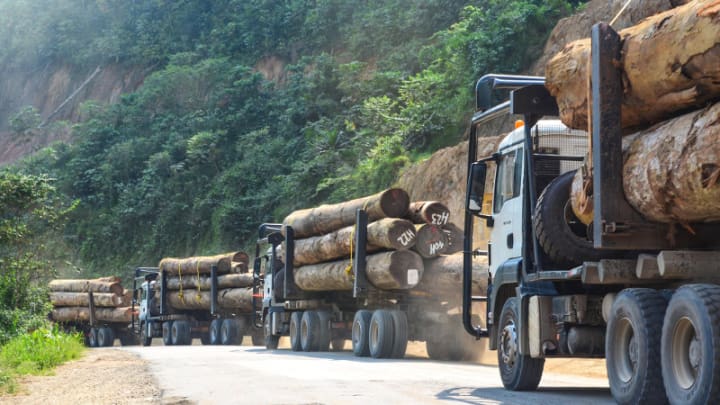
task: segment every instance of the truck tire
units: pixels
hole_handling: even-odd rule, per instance
[[[318,351],[320,347],[321,330],[320,323],[320,319],[317,311],[309,310],[311,311],[305,311],[301,319],[301,326],[300,337],[302,350],[306,352],[311,352]]]
[[[101,327],[97,329],[97,347],[109,347],[113,345],[115,337],[112,329],[107,327]]]
[[[666,299],[657,291],[644,288],[633,288],[621,291],[612,305],[607,325],[605,347],[607,372],[611,392],[616,402],[620,404],[655,403],[666,403],[667,401],[663,387],[661,368],[661,336],[663,319],[667,305]]]
[[[211,345],[210,340],[210,334],[209,329],[208,327],[208,332],[204,333],[200,333],[200,338],[199,336],[202,345]]]
[[[346,339],[342,338],[335,338],[331,340],[331,348],[330,346],[331,351],[336,352],[344,351],[346,342]]]
[[[98,347],[98,341],[97,336],[98,332],[96,328],[95,327],[91,327],[87,335],[87,341],[88,347]]]
[[[535,359],[519,353],[519,345],[517,328],[519,317],[519,298],[511,297],[505,303],[502,310],[498,330],[498,348],[497,352],[498,358],[498,365],[502,382],[506,389],[515,391],[530,390],[536,390],[542,376],[545,359]]]
[[[209,345],[217,345],[221,344],[221,337],[220,339],[221,331],[222,319],[213,319],[210,324],[209,329]]]
[[[164,345],[169,346],[173,344],[172,341],[171,330],[173,322],[174,321],[167,321],[162,324],[162,340]]]
[[[265,346],[267,350],[276,350],[279,345],[280,336],[272,334],[272,329],[270,323],[272,314],[267,314],[264,321],[264,338]]]
[[[254,332],[250,334],[251,338],[251,341],[253,346],[264,346],[265,344],[265,339],[264,334],[255,332]]]
[[[318,351],[322,352],[326,352],[330,350],[331,338],[331,316],[330,312],[326,311],[317,311],[318,316],[319,320],[319,332],[318,347]]]
[[[448,360],[448,356],[447,343],[444,342],[435,338],[436,339],[426,340],[426,350],[429,358],[433,360],[439,360],[443,361]]]
[[[140,341],[139,336],[135,334],[131,331],[127,330],[120,333],[118,337],[120,342],[121,346],[132,346],[139,345]]]
[[[408,339],[408,323],[407,316],[404,312],[397,310],[392,310],[390,313],[393,323],[393,332],[394,330],[392,349],[390,357],[397,359],[404,358],[407,349]]]
[[[352,347],[354,355],[360,357],[366,357],[370,355],[369,346],[369,327],[372,314],[369,310],[360,310],[355,313],[353,322],[352,333]]]
[[[171,339],[173,345],[190,345],[192,340],[191,335],[190,326],[188,321],[179,320],[173,322],[171,329]]]
[[[391,356],[393,348],[394,328],[392,316],[388,310],[375,310],[370,320],[369,337],[369,345],[370,355],[374,358],[388,358]]]
[[[240,325],[237,319],[223,319],[221,326],[221,345],[241,345],[243,337],[240,333]]]
[[[706,284],[685,285],[677,290],[671,299],[666,311],[662,330],[661,351],[662,375],[668,399],[671,404],[707,404],[720,402],[720,310],[720,286]]]
[[[147,324],[143,323],[141,323],[140,328],[140,336],[141,344],[144,346],[150,346],[152,343],[152,336],[148,336],[147,332],[148,326]]]
[[[550,260],[552,265],[567,268],[579,265],[584,261],[596,261],[614,256],[612,252],[595,249],[592,242],[587,236],[587,227],[578,220],[574,214],[570,205],[570,190],[575,172],[571,171],[559,176],[550,182],[539,197],[535,210],[533,225],[539,244]]]
[[[292,351],[302,351],[301,338],[300,334],[301,332],[301,321],[303,313],[299,311],[291,313],[289,329],[289,333],[291,348]]]

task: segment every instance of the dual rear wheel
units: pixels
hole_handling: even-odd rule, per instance
[[[717,403],[720,399],[720,286],[704,284],[682,286],[669,299],[661,292],[649,289],[626,289],[619,294],[612,307],[606,338],[606,360],[612,395],[618,403],[649,403],[698,404]]]
[[[374,358],[403,358],[406,351],[408,339],[408,324],[406,315],[403,311],[379,309],[373,312],[366,310],[357,311],[354,318],[352,332],[352,342],[354,355],[362,357],[370,356]]]

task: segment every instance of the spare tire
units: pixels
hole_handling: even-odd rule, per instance
[[[545,263],[545,267],[552,265],[567,268],[577,266],[586,261],[595,261],[611,257],[617,252],[595,249],[588,233],[589,228],[580,222],[573,212],[570,202],[570,191],[575,171],[569,171],[559,176],[549,183],[540,196],[537,202],[533,223],[536,236],[541,247],[552,263]]]

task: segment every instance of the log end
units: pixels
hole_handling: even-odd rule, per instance
[[[396,218],[403,218],[407,213],[409,208],[410,200],[409,196],[405,190],[398,188],[391,188],[382,193],[380,200],[380,207],[387,217]]]
[[[424,270],[424,266],[422,258],[414,252],[410,251],[396,251],[391,253],[390,262],[390,272],[399,285],[399,289],[409,289],[415,287],[421,280]]]

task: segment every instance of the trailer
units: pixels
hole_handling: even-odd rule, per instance
[[[241,345],[245,336],[250,336],[253,345],[261,345],[263,341],[262,330],[253,327],[253,314],[230,308],[224,308],[217,304],[219,294],[217,269],[213,266],[210,276],[210,310],[186,310],[176,309],[169,305],[167,279],[165,272],[157,267],[139,267],[134,270],[133,292],[133,310],[138,307],[138,314],[133,313],[131,328],[139,338],[140,343],[144,346],[150,346],[154,337],[161,337],[164,345],[190,345],[193,338],[198,338],[203,345]]]
[[[497,350],[498,366],[504,387],[511,390],[535,390],[541,380],[545,358],[566,357],[605,358],[611,392],[617,403],[717,403],[720,399],[720,271],[720,227],[712,223],[694,223],[676,227],[648,221],[627,202],[623,188],[623,161],[621,117],[622,79],[615,63],[620,57],[620,37],[607,24],[597,24],[592,31],[592,134],[568,130],[558,121],[543,119],[558,116],[558,106],[545,87],[543,77],[488,75],[477,81],[477,113],[473,116],[469,144],[464,253],[463,324],[468,333],[477,339],[488,338],[490,350]],[[592,199],[594,209],[589,227],[584,225],[569,206],[570,190],[574,175],[589,150],[592,158]],[[510,113],[521,116],[525,124],[510,133],[491,156],[477,156],[477,129],[493,118]],[[481,254],[490,256],[490,281],[487,296],[473,296],[470,290],[472,261]],[[490,242],[484,250],[473,239],[473,228],[483,221],[491,230]],[[472,302],[487,303],[486,323],[482,325],[473,322]],[[496,105],[491,101],[498,93],[510,92],[509,100]],[[485,190],[490,168],[495,168],[493,190]]]
[[[477,353],[475,342],[467,338],[459,326],[461,321],[460,301],[426,292],[409,289],[384,290],[373,286],[366,275],[368,254],[365,248],[367,240],[368,214],[360,208],[356,213],[353,238],[351,263],[345,271],[351,273],[353,286],[350,290],[325,291],[303,291],[295,282],[294,252],[295,240],[293,227],[274,223],[262,224],[259,228],[259,238],[256,245],[256,257],[253,268],[256,276],[264,280],[261,286],[263,299],[256,312],[256,325],[263,328],[266,349],[277,350],[280,337],[288,335],[292,351],[335,351],[344,350],[349,339],[354,356],[380,358],[404,358],[408,341],[424,341],[430,358],[442,360],[468,360]],[[414,285],[419,280],[411,280]]]
[[[99,319],[96,312],[97,308],[95,304],[95,294],[92,292],[87,292],[87,300],[88,304],[86,308],[88,315],[87,322],[80,319],[66,322],[58,321],[62,325],[63,329],[69,332],[79,332],[83,335],[85,347],[109,347],[114,345],[116,339],[124,346],[138,345],[139,341],[136,335],[132,333],[131,325],[125,321],[112,321]]]

